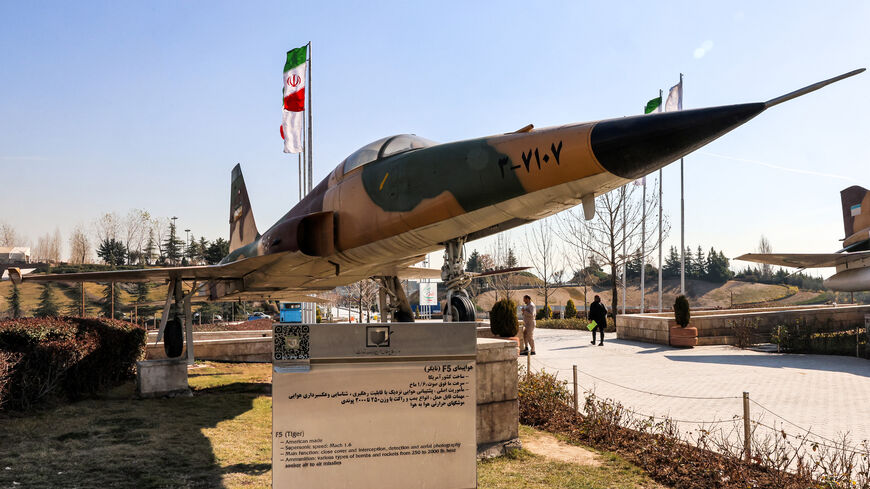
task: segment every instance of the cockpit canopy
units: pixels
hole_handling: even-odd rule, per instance
[[[352,153],[344,162],[343,167],[343,173],[347,173],[370,162],[378,160],[401,153],[437,145],[439,143],[411,134],[401,134],[380,139],[369,144]]]

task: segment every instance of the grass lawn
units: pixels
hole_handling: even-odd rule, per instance
[[[29,415],[0,417],[0,488],[92,488],[96,487],[163,488],[189,487],[268,488],[271,483],[271,364],[229,364],[208,362],[190,370],[190,383],[196,394],[191,398],[136,400],[132,381],[99,398],[45,409]],[[638,469],[613,454],[601,454],[601,466],[585,466],[555,461],[521,450],[509,456],[478,463],[479,488],[635,488],[658,487]],[[533,434],[531,428],[522,427],[522,436]]]

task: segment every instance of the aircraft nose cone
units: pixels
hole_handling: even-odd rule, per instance
[[[752,103],[628,117],[599,122],[593,129],[591,135],[592,150],[601,165],[609,172],[627,179],[636,179],[668,164],[705,145],[756,116],[765,109],[765,103]]]

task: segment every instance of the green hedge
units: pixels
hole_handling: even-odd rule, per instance
[[[536,328],[555,329],[584,330],[588,332],[587,325],[590,321],[584,318],[578,318],[565,319],[543,319],[536,321]],[[607,317],[607,325],[604,331],[611,332],[615,332],[615,326],[612,317]]]
[[[0,410],[24,410],[41,401],[51,398],[74,400],[105,390],[131,377],[134,372],[135,361],[144,357],[146,331],[135,324],[115,320],[90,318],[35,318],[0,321]]]

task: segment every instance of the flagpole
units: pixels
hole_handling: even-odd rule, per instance
[[[627,288],[626,279],[627,264],[626,247],[626,188],[623,184],[622,195],[623,219],[623,224],[622,228],[623,234],[622,252],[623,258],[623,269],[622,278],[623,284],[622,307],[622,313],[624,316],[626,309],[626,290]]]
[[[299,170],[298,179],[299,183],[298,190],[298,197],[300,202],[302,199],[302,153],[297,153],[298,159],[298,172]]]
[[[681,255],[681,294],[685,295],[685,225],[684,202],[684,162],[682,157],[680,163],[680,171],[681,193],[680,202],[681,200]],[[683,74],[680,72],[680,106],[682,101],[683,87]]]
[[[312,152],[313,147],[312,136],[312,102],[311,63],[311,42],[309,42],[307,51],[308,53],[308,78],[307,82],[308,102],[308,143],[307,148],[308,152],[307,185],[307,190],[306,194],[311,191],[312,185]]]
[[[304,113],[303,115],[302,122],[303,126],[302,135],[302,150],[301,155],[300,178],[300,202],[307,194],[307,166],[306,164],[308,148],[308,138],[306,129],[307,125]],[[306,108],[303,110],[307,110],[307,106]]]
[[[663,268],[662,257],[663,253],[662,248],[662,188],[663,184],[662,179],[662,168],[659,171],[659,211],[658,234],[658,247],[659,257],[658,262],[659,266],[658,275],[658,311],[660,314],[663,310]]]
[[[644,175],[642,183],[643,184],[642,199],[642,225],[641,248],[641,265],[640,288],[641,295],[640,306],[640,313],[643,314],[645,307],[645,252],[646,208],[646,178]]]

